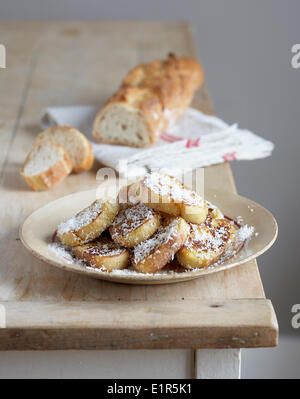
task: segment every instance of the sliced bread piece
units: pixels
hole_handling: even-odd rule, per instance
[[[21,174],[32,189],[36,191],[49,189],[62,180],[71,173],[73,165],[71,160],[66,150],[59,144],[49,140],[45,140],[45,141],[35,144],[27,157],[21,170]]]
[[[129,256],[129,249],[122,247],[107,237],[99,237],[98,239],[87,244],[74,247],[73,252],[76,257],[83,260],[88,265],[95,268],[105,269],[108,271],[119,269],[120,270],[126,268],[129,264],[130,261]]]
[[[102,203],[100,200],[96,200],[90,205],[66,221],[59,224],[57,231],[58,237],[64,245],[73,246],[84,244],[93,240],[100,236],[100,235],[106,228],[110,226],[120,209],[119,204],[108,201]]]
[[[190,226],[180,216],[170,221],[170,223],[163,227],[159,228],[153,236],[147,240],[141,242],[133,248],[132,257],[132,264],[140,273],[155,273],[169,263],[174,257],[176,253],[184,244],[189,234]]]
[[[46,140],[51,140],[56,142],[63,146],[68,153],[72,161],[73,165],[73,169],[72,171],[76,173],[88,170],[91,168],[94,160],[93,150],[91,144],[87,138],[81,132],[74,128],[70,126],[55,126],[55,127],[48,129],[41,133],[37,136],[36,143],[42,142]]]
[[[174,177],[163,173],[153,172],[145,175],[140,184],[139,199],[148,206],[158,211],[175,216],[180,216],[186,220],[187,222],[199,224],[204,222],[208,213],[207,205],[206,201],[199,196],[196,192],[185,186],[181,181]]]
[[[160,226],[161,215],[141,203],[139,204],[122,209],[116,217],[109,229],[112,239],[119,244],[125,247],[131,248],[151,237],[156,232]]]
[[[229,246],[234,242],[236,234],[233,225],[226,219],[217,218],[215,219],[209,219],[203,224],[199,225],[191,223],[190,226],[190,234],[183,246],[177,253],[176,258],[182,266],[188,269],[201,268],[209,266],[217,262]]]

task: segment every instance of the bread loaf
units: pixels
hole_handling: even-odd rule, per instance
[[[145,147],[151,145],[167,127],[175,122],[184,112],[192,100],[195,90],[201,86],[204,80],[203,69],[197,61],[184,57],[180,57],[170,54],[166,60],[157,60],[151,63],[138,66],[128,73],[116,94],[107,101],[105,105],[101,108],[94,121],[93,135],[99,142],[110,144],[125,145],[135,147]]]

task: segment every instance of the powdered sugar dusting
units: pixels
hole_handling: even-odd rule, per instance
[[[60,223],[57,230],[59,234],[63,234],[72,231],[77,231],[83,227],[87,226],[89,224],[98,217],[102,210],[102,203],[98,200],[94,202],[91,205],[80,212],[76,215],[67,220],[67,221]]]
[[[145,174],[144,181],[145,186],[155,193],[159,195],[168,197],[175,202],[179,203],[183,203],[189,205],[200,206],[204,204],[204,200],[195,192],[184,186],[179,180],[174,177],[164,174],[156,172]]]

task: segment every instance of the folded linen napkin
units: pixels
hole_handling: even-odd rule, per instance
[[[44,129],[57,125],[71,125],[83,132],[92,142],[95,158],[105,165],[114,168],[121,176],[125,174],[129,177],[137,177],[152,169],[161,168],[170,173],[175,169],[192,169],[233,160],[249,160],[268,157],[272,152],[274,144],[248,130],[239,129],[237,124],[229,125],[222,120],[214,116],[208,116],[193,108],[188,108],[184,114],[174,125],[169,127],[160,137],[155,144],[147,148],[134,148],[125,146],[101,144],[93,142],[92,131],[93,120],[100,106],[86,106],[51,107],[42,111],[41,124]]]

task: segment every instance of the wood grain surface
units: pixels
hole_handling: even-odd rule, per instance
[[[164,348],[181,347],[202,348],[271,346],[276,345],[278,328],[271,303],[266,300],[256,261],[233,269],[181,284],[162,286],[133,286],[110,283],[58,270],[34,258],[21,244],[18,233],[19,225],[32,211],[54,199],[70,193],[96,187],[95,173],[101,165],[95,164],[92,171],[71,176],[50,191],[37,193],[30,190],[19,174],[19,170],[39,130],[40,114],[43,107],[82,104],[99,104],[115,91],[126,72],[138,63],[165,56],[170,51],[180,55],[197,57],[190,26],[184,23],[152,22],[61,22],[1,22],[0,37],[7,50],[7,69],[0,69],[0,176],[2,185],[0,200],[1,219],[0,302],[6,306],[7,327],[0,330],[0,349],[123,348]],[[236,191],[230,167],[227,163],[205,168],[205,184],[210,187]],[[207,113],[214,113],[206,88],[204,86],[196,95],[193,105]],[[225,304],[219,310],[206,304],[216,300]],[[149,340],[149,334],[165,334],[158,339]],[[226,308],[238,304],[234,306],[235,317]],[[74,311],[78,316],[74,326]],[[141,328],[135,328],[138,318]],[[96,326],[90,323],[97,319]],[[231,341],[236,335],[240,339]]]

